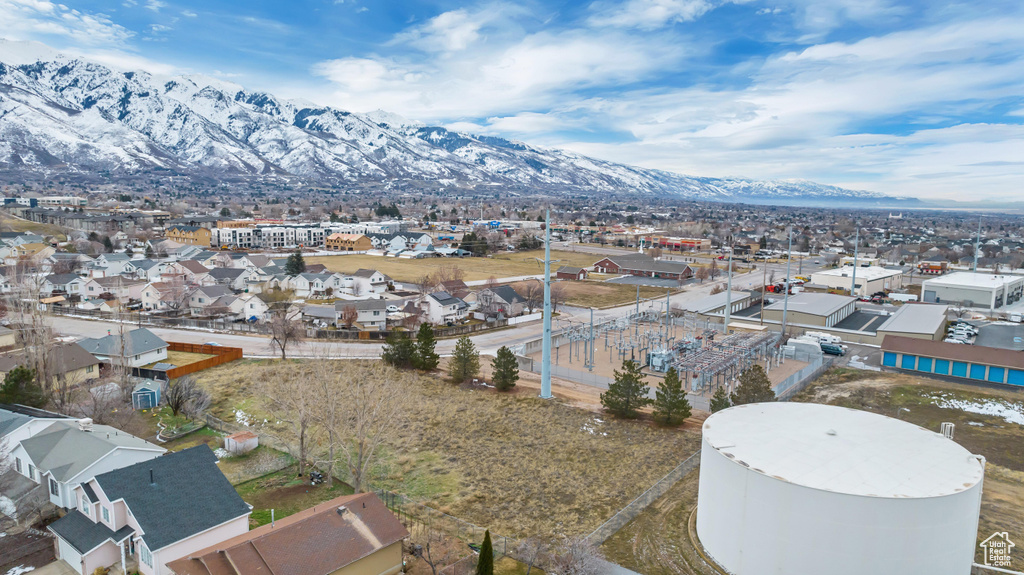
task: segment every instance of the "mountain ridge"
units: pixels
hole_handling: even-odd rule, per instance
[[[411,181],[427,188],[465,192],[500,189],[518,193],[670,195],[693,200],[769,203],[892,205],[917,201],[800,180],[763,180],[700,177],[615,163],[564,150],[546,149],[499,137],[468,134],[406,120],[389,112],[356,113],[298,100],[284,100],[266,92],[250,91],[234,83],[195,74],[162,78],[144,71],[120,71],[99,63],[16,42],[1,42],[0,47],[0,172],[49,175],[103,172],[119,178],[158,169],[193,177],[220,178],[286,176],[323,184],[380,187]],[[33,49],[50,59],[33,58]]]

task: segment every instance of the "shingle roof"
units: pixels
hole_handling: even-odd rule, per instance
[[[0,437],[1,437],[34,419],[70,419],[68,416],[18,404],[0,404]]]
[[[387,306],[387,302],[385,300],[377,299],[372,299],[368,300],[356,300],[348,301],[340,300],[335,302],[334,309],[339,312],[348,307],[352,307],[358,310],[372,310],[376,309],[381,310],[385,310]]]
[[[21,446],[39,469],[50,473],[59,481],[63,482],[71,479],[111,451],[119,447],[163,451],[163,448],[109,426],[95,425],[92,431],[81,431],[76,421],[55,421],[36,435],[21,442]]]
[[[102,523],[94,522],[85,516],[76,509],[49,525],[48,529],[75,548],[79,553],[84,554],[94,549],[108,540],[120,543],[135,531],[127,525],[115,532]]]
[[[288,575],[333,573],[407,537],[408,532],[377,496],[370,492],[336,498],[277,521],[275,525],[266,525],[194,553],[168,564],[169,568],[179,575],[239,575],[264,572],[268,575]]]
[[[208,271],[209,276],[215,279],[228,279],[233,280],[245,273],[245,269],[235,268],[214,268]]]
[[[194,447],[96,476],[96,482],[110,500],[123,499],[144,533],[143,538],[150,550],[155,551],[218,525],[249,514],[250,509],[216,465],[217,459],[208,446],[203,444]],[[151,472],[154,482],[150,482]]]
[[[132,354],[140,354],[167,347],[167,343],[145,328],[138,328],[127,333],[126,351]],[[109,357],[118,356],[121,352],[121,345],[120,334],[113,334],[98,338],[85,338],[78,343],[90,354]]]
[[[525,302],[525,299],[510,286],[504,285],[502,286],[496,286],[490,289],[492,292],[503,301],[509,304],[512,304],[521,302]]]
[[[211,271],[199,262],[194,260],[185,260],[177,262],[180,266],[196,274],[206,273]]]
[[[64,285],[81,278],[77,274],[69,273],[64,274],[52,274],[48,275],[45,279],[50,283],[56,285]]]

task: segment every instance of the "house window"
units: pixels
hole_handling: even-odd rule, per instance
[[[104,522],[108,523],[109,524],[111,523],[110,512],[108,508],[106,507],[102,507],[102,514]]]
[[[23,473],[22,468],[22,462],[19,458],[15,458],[15,463],[16,471],[19,473]]]
[[[143,543],[140,547],[140,558],[142,562],[148,566],[152,567],[152,557],[150,551],[147,546]]]
[[[81,498],[81,508],[82,512],[86,515],[90,515],[89,506],[89,504],[83,493],[83,495]]]
[[[36,478],[34,465],[30,463],[29,465],[28,463],[28,477],[33,480],[37,479]]]
[[[60,496],[59,490],[59,486],[57,482],[51,477],[49,480],[49,485],[50,493],[55,496]]]
[[[135,360],[139,360],[141,356],[139,355],[135,355],[134,358]]]
[[[88,366],[86,366],[86,373],[92,373],[94,370],[94,366],[90,365]]]

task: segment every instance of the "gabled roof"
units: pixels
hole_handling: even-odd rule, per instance
[[[137,328],[127,333],[128,340],[125,347],[130,354],[140,354],[167,347],[167,343],[145,328]],[[119,355],[121,351],[121,345],[120,334],[112,334],[99,338],[89,338],[83,339],[79,343],[85,350],[94,355],[110,357]]]
[[[103,288],[118,288],[129,287],[140,284],[147,283],[143,280],[139,280],[127,278],[119,275],[94,278],[91,279]]]
[[[510,286],[506,285],[492,287],[490,290],[496,297],[509,304],[524,302],[526,300]]]
[[[358,277],[366,278],[370,278],[375,274],[380,273],[385,279],[390,280],[390,278],[378,270],[361,268],[352,274],[351,275]]]
[[[368,310],[386,310],[387,304],[386,300],[376,299],[371,299],[367,300],[360,300],[344,301],[340,300],[335,302],[334,307],[335,311],[339,313],[343,311],[346,308],[351,307],[357,310],[365,311]]]
[[[168,564],[170,569],[179,575],[246,575],[250,574],[289,575],[304,573],[319,574],[334,573],[357,561],[404,539],[409,533],[373,492],[339,497],[298,513],[193,553]]]
[[[168,227],[167,231],[177,230],[178,231],[187,233],[194,232],[203,228],[202,227],[191,225],[176,224]]]
[[[203,286],[196,289],[196,293],[201,293],[213,299],[228,295],[234,295],[226,286],[220,285],[214,285],[212,286]]]
[[[183,261],[176,262],[182,267],[196,274],[200,274],[209,272],[210,270],[199,262],[194,260],[183,260]]]
[[[109,500],[123,499],[143,532],[142,538],[152,552],[236,518],[247,516],[251,511],[216,465],[217,458],[206,444],[197,446],[96,476],[95,480]]]
[[[239,268],[228,268],[218,267],[209,270],[208,275],[213,278],[218,280],[223,279],[234,280],[246,272],[246,270]]]
[[[46,276],[45,280],[54,285],[64,285],[81,278],[77,274],[69,273],[65,273],[63,274],[51,274]]]
[[[428,296],[439,304],[443,306],[456,305],[461,304],[465,305],[464,301],[451,295],[446,292],[433,292]]]
[[[1,437],[14,430],[35,419],[70,419],[68,416],[36,408],[15,404],[0,404],[0,437]]]
[[[162,452],[164,449],[112,427],[101,425],[94,425],[92,431],[82,431],[75,420],[55,422],[33,437],[22,441],[21,445],[38,469],[50,473],[58,481],[63,482],[71,479],[111,451],[118,447],[125,447],[158,451]]]
[[[94,356],[77,343],[67,343],[54,346],[49,358],[49,363],[62,373],[74,371],[92,365],[98,365],[98,361]],[[16,352],[0,356],[0,372],[7,372],[17,366],[26,364],[25,350],[20,350]]]
[[[566,273],[570,274],[577,275],[584,269],[582,268],[570,266],[561,266],[556,270],[556,274],[559,273]]]
[[[109,540],[119,544],[135,532],[128,524],[115,532],[101,522],[94,522],[75,509],[48,526],[49,530],[76,549],[81,554],[85,554]]]

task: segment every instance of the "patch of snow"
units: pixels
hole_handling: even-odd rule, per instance
[[[932,395],[932,404],[940,408],[957,409],[965,412],[998,417],[1010,423],[1024,425],[1024,404],[997,399],[989,400],[964,400],[955,398],[948,394]]]
[[[967,425],[979,427],[983,427],[985,423],[979,422],[969,421],[971,422],[967,422]]]
[[[5,575],[21,575],[35,570],[36,567],[19,565],[8,570]]]
[[[253,422],[252,416],[237,408],[234,412],[236,422],[246,427],[252,426]]]
[[[15,503],[9,498],[0,494],[0,514],[2,514],[13,518],[17,516],[17,509]]]
[[[230,454],[226,449],[222,448],[219,448],[214,451],[215,456],[219,459],[217,460],[230,456]]]

